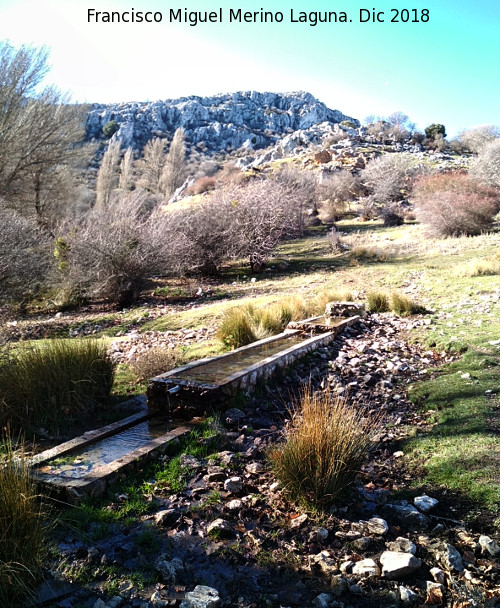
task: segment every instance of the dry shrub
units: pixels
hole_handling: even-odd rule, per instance
[[[379,292],[369,292],[367,295],[367,302],[368,310],[372,312],[382,313],[383,312],[388,312],[390,309],[389,297],[385,293]]]
[[[66,426],[77,418],[88,415],[100,405],[106,403],[113,383],[114,373],[114,365],[104,344],[95,340],[81,339],[83,340],[55,340],[20,349],[14,354],[0,362],[0,425],[10,424],[13,429],[23,429],[35,426],[43,426],[57,429],[63,420]]]
[[[146,380],[159,375],[170,370],[183,365],[185,360],[182,354],[178,349],[162,347],[154,347],[140,354],[130,365],[134,373],[138,376],[139,380]]]
[[[500,139],[495,139],[482,148],[471,168],[470,173],[472,177],[489,186],[500,188]]]
[[[496,254],[493,258],[483,259],[474,259],[460,266],[456,271],[459,276],[473,277],[480,276],[492,276],[500,274],[500,254]]]
[[[253,271],[261,268],[279,242],[300,234],[303,226],[303,190],[295,184],[287,184],[275,179],[254,179],[241,186],[230,186],[216,190],[207,201],[193,208],[189,213],[179,211],[169,214],[164,239],[169,246],[167,253],[168,267],[177,274],[197,273],[207,275],[216,274],[223,262],[236,258],[247,258]]]
[[[376,247],[359,245],[352,248],[349,252],[349,256],[355,260],[372,261],[380,262],[387,261],[390,257],[388,253],[382,251]]]
[[[426,226],[432,236],[446,236],[477,235],[491,228],[494,217],[500,207],[500,195],[498,190],[481,184],[465,175],[457,173],[446,173],[432,176],[419,180],[413,191],[413,197],[417,219]]]
[[[22,600],[31,594],[33,589],[38,582],[45,550],[45,529],[44,516],[34,481],[30,476],[28,466],[23,456],[19,457],[14,456],[10,439],[4,439],[0,448],[3,457],[0,463],[0,606],[17,606],[24,605]]]
[[[322,201],[321,206],[321,219],[324,221],[336,221],[342,218],[346,211],[346,207],[350,202],[354,201],[362,195],[363,189],[359,178],[346,170],[341,170],[321,182],[318,187],[318,191],[319,197]]]
[[[63,288],[70,287],[83,296],[90,298],[103,297],[118,304],[122,308],[131,304],[138,296],[146,278],[165,271],[164,255],[166,247],[163,226],[165,219],[161,214],[149,207],[155,203],[146,192],[138,190],[130,193],[123,194],[105,206],[93,209],[83,216],[68,221],[60,227],[56,244],[59,263],[59,272],[57,278]]]
[[[204,176],[197,178],[193,185],[186,189],[185,194],[189,196],[194,195],[198,195],[209,191],[215,189],[217,182],[216,178],[212,176]]]
[[[346,400],[327,393],[313,393],[306,387],[302,391],[291,412],[291,420],[284,433],[284,443],[270,452],[269,456],[275,475],[292,498],[311,504],[321,509],[327,509],[344,494],[346,490],[352,486],[373,444],[373,437],[378,425],[374,417],[350,406]]]

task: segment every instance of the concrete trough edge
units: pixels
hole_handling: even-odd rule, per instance
[[[81,478],[66,477],[62,474],[51,474],[40,472],[36,468],[32,469],[32,477],[39,483],[48,487],[67,491],[67,498],[75,500],[87,494],[98,495],[104,492],[107,482],[118,473],[140,459],[153,455],[165,448],[170,441],[181,437],[191,432],[192,426],[185,425],[174,428],[124,456],[104,465],[100,466]]]

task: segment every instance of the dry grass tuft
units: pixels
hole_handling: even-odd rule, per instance
[[[485,259],[474,259],[458,267],[456,271],[458,276],[472,277],[481,276],[492,276],[500,274],[500,254],[496,254],[494,257]]]
[[[269,457],[275,474],[292,498],[311,504],[321,509],[326,509],[336,502],[354,482],[373,444],[373,435],[378,427],[379,421],[372,415],[366,415],[350,406],[344,398],[333,397],[328,393],[314,393],[306,386],[294,406],[289,425],[285,431],[284,443],[270,452]]]
[[[367,306],[369,311],[374,312],[380,313],[387,312],[391,309],[389,301],[389,297],[385,293],[379,292],[369,292],[367,295]]]
[[[4,439],[0,450],[3,456],[0,466],[0,606],[21,606],[23,598],[27,597],[38,582],[45,548],[45,531],[44,516],[34,482],[30,477],[28,467],[23,457],[15,459],[10,440]]]
[[[416,314],[423,314],[427,312],[424,306],[413,300],[401,294],[395,292],[391,294],[391,309],[396,315],[405,316]]]
[[[87,415],[107,400],[113,383],[114,373],[114,365],[107,351],[105,344],[95,340],[79,339],[81,340],[53,340],[27,347],[20,348],[17,352],[0,361],[0,422],[2,426],[10,424],[14,430],[34,426],[44,426],[57,429],[63,420],[66,425],[76,418]]]

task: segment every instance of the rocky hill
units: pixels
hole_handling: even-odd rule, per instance
[[[211,152],[231,151],[243,148],[250,150],[266,148],[277,144],[281,139],[298,131],[306,131],[322,123],[322,131],[330,128],[342,121],[350,121],[359,127],[359,121],[329,108],[307,92],[276,93],[248,91],[205,97],[192,96],[178,99],[152,102],[133,102],[114,104],[96,104],[91,107],[87,120],[86,129],[88,139],[102,138],[102,127],[114,119],[120,127],[115,136],[121,140],[124,147],[142,148],[151,137],[171,137],[178,127],[185,128],[187,144],[202,151]]]

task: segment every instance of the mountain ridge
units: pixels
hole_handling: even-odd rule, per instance
[[[303,91],[283,93],[241,91],[210,96],[190,96],[151,102],[129,102],[106,104],[93,104],[87,116],[86,127],[87,139],[101,139],[103,126],[114,119],[120,127],[113,137],[122,141],[122,147],[142,148],[150,138],[159,137],[170,139],[177,128],[185,128],[187,145],[203,152],[216,153],[236,150],[242,148],[250,150],[266,148],[279,142],[283,137],[297,131],[307,130],[321,123],[334,125],[346,120],[359,127],[359,121],[337,110],[332,110],[311,94]]]

